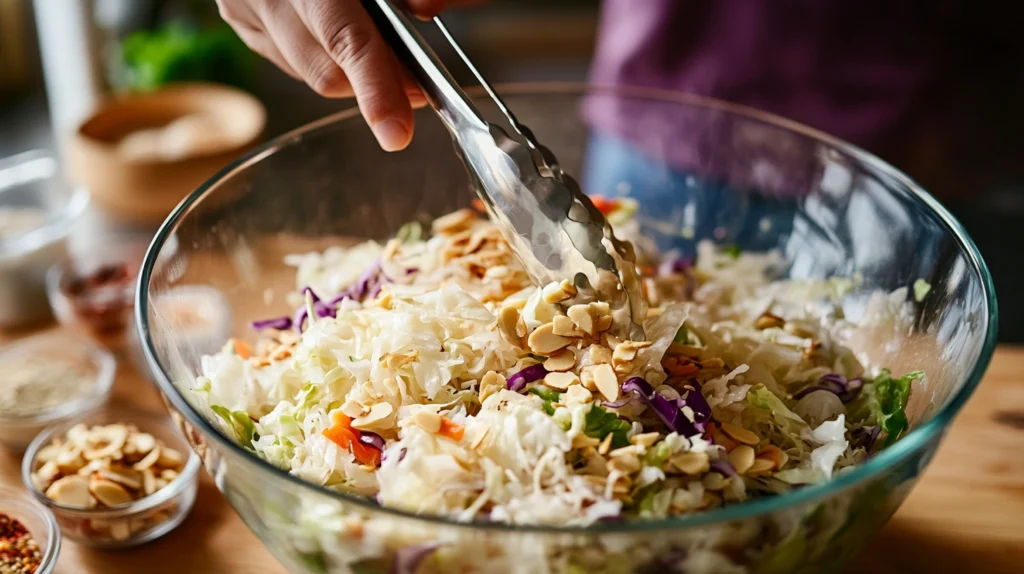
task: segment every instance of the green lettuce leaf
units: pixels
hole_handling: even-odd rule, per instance
[[[211,410],[220,417],[234,434],[237,441],[244,447],[252,449],[252,442],[259,439],[254,423],[247,413],[240,411],[229,411],[224,407],[215,405],[211,405]]]
[[[561,400],[561,393],[546,387],[534,387],[529,390],[529,392],[539,397],[544,401],[542,407],[545,413],[546,413],[550,416],[554,416],[555,408],[553,404]]]
[[[603,441],[608,434],[612,434],[611,446],[613,449],[629,446],[628,432],[631,428],[630,423],[609,412],[602,407],[595,404],[588,412],[585,419],[584,435]]]
[[[775,422],[782,428],[796,434],[808,424],[798,415],[789,409],[782,400],[763,385],[759,385],[748,392],[747,399],[749,404],[757,408],[767,410]]]
[[[894,379],[889,369],[882,369],[872,382],[868,383],[850,410],[852,420],[861,420],[865,424],[878,424],[886,435],[885,446],[892,445],[909,427],[909,421],[905,412],[909,399],[913,382],[925,376],[922,371],[913,371]]]

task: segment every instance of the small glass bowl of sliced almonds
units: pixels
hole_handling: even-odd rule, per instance
[[[200,462],[168,418],[156,415],[135,412],[106,410],[47,429],[35,438],[28,448],[22,463],[22,478],[28,490],[54,513],[65,537],[85,545],[104,548],[120,548],[134,546],[157,538],[171,531],[183,521],[193,506],[197,490],[197,476]]]

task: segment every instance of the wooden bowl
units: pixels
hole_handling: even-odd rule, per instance
[[[262,104],[250,94],[227,86],[201,83],[183,83],[146,93],[136,93],[114,97],[102,103],[97,110],[79,126],[70,139],[67,151],[70,178],[90,191],[96,204],[116,219],[137,223],[161,222],[183,198],[216,172],[258,141],[266,125],[266,111]],[[214,128],[208,132],[218,136],[200,146],[153,146],[154,138],[149,137],[149,153],[141,153],[138,146],[127,147],[128,140],[138,142],[140,135],[153,136],[153,129],[193,122],[188,131],[194,135],[206,130],[196,128],[195,120]]]

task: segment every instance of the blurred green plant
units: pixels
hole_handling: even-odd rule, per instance
[[[120,45],[120,59],[123,66],[122,87],[134,90],[149,91],[172,82],[193,81],[217,82],[248,90],[252,87],[257,62],[257,58],[229,27],[222,23],[206,29],[197,29],[175,22],[152,31],[138,31],[125,38]]]

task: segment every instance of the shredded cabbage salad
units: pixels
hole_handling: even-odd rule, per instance
[[[385,506],[473,521],[584,526],[595,522],[667,517],[778,494],[832,477],[899,438],[909,427],[905,411],[912,383],[924,373],[897,374],[863,364],[837,337],[845,322],[838,302],[854,285],[846,278],[823,281],[769,280],[781,260],[776,253],[748,253],[701,242],[694,260],[646,251],[640,269],[650,310],[644,324],[647,342],[623,341],[612,334],[608,305],[578,302],[570,282],[534,287],[493,224],[468,208],[435,220],[429,236],[412,224],[383,246],[373,241],[288,257],[296,272],[295,314],[255,322],[251,344],[234,338],[216,355],[203,357],[195,392],[226,433],[267,461],[313,483],[372,498]],[[636,235],[633,205],[604,199],[600,204],[621,235]]]

